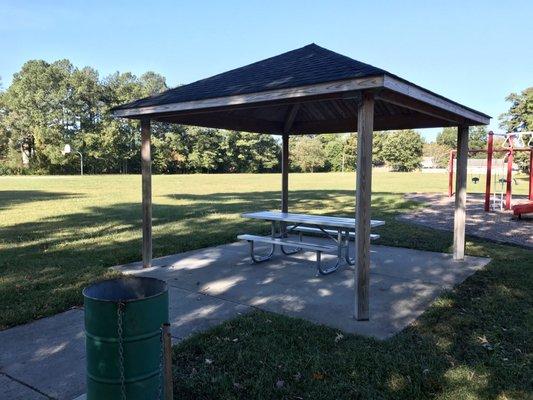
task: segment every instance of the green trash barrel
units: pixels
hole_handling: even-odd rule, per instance
[[[164,398],[163,387],[161,325],[168,322],[168,290],[165,282],[154,278],[138,277],[126,277],[98,282],[83,290],[85,313],[87,383],[87,400],[119,399],[136,400],[151,400]]]

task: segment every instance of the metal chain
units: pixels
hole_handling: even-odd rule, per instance
[[[119,368],[121,391],[121,399],[126,400],[125,376],[124,363],[123,333],[123,313],[124,303],[120,302],[117,305],[117,324],[118,342],[119,364]]]
[[[158,400],[161,400],[162,396],[163,388],[163,375],[162,373],[163,369],[163,365],[164,359],[163,361],[164,353],[164,352],[163,331],[162,326],[160,329],[160,347],[159,368],[159,377]]]

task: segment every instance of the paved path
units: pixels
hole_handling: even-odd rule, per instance
[[[479,195],[467,195],[467,207],[466,234],[498,242],[518,245],[524,247],[533,248],[533,217],[525,217],[521,220],[513,219],[511,211],[495,211],[488,213],[484,211],[484,198]],[[408,194],[407,199],[425,203],[425,207],[399,216],[397,219],[441,230],[453,231],[454,205],[454,197],[450,197],[440,194]],[[523,197],[513,196],[513,204],[526,201]]]
[[[371,300],[371,320],[367,322],[354,321],[352,317],[353,297],[353,270],[346,268],[326,277],[315,277],[314,254],[306,253],[288,257],[277,256],[271,261],[258,265],[250,265],[247,255],[247,244],[234,243],[155,259],[153,269],[143,270],[138,262],[117,268],[125,273],[158,277],[169,282],[171,330],[175,343],[195,332],[203,330],[256,308],[303,318],[349,332],[373,336],[383,340],[398,332],[417,318],[442,291],[455,285],[486,264],[490,260],[470,257],[463,263],[452,262],[451,255],[372,245]],[[85,361],[83,323],[83,309],[73,309],[52,317],[0,332],[0,399],[73,399],[85,391]]]

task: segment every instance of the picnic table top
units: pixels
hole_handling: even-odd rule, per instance
[[[355,229],[355,218],[328,216],[291,213],[286,213],[271,211],[259,211],[240,214],[242,218],[260,219],[270,221],[276,221],[317,226]],[[371,220],[371,228],[385,225],[385,221],[375,220]]]

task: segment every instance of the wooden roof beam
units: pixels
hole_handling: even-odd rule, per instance
[[[284,124],[283,131],[285,133],[289,133],[291,128],[292,128],[294,122],[300,108],[300,103],[295,103],[290,109]]]

